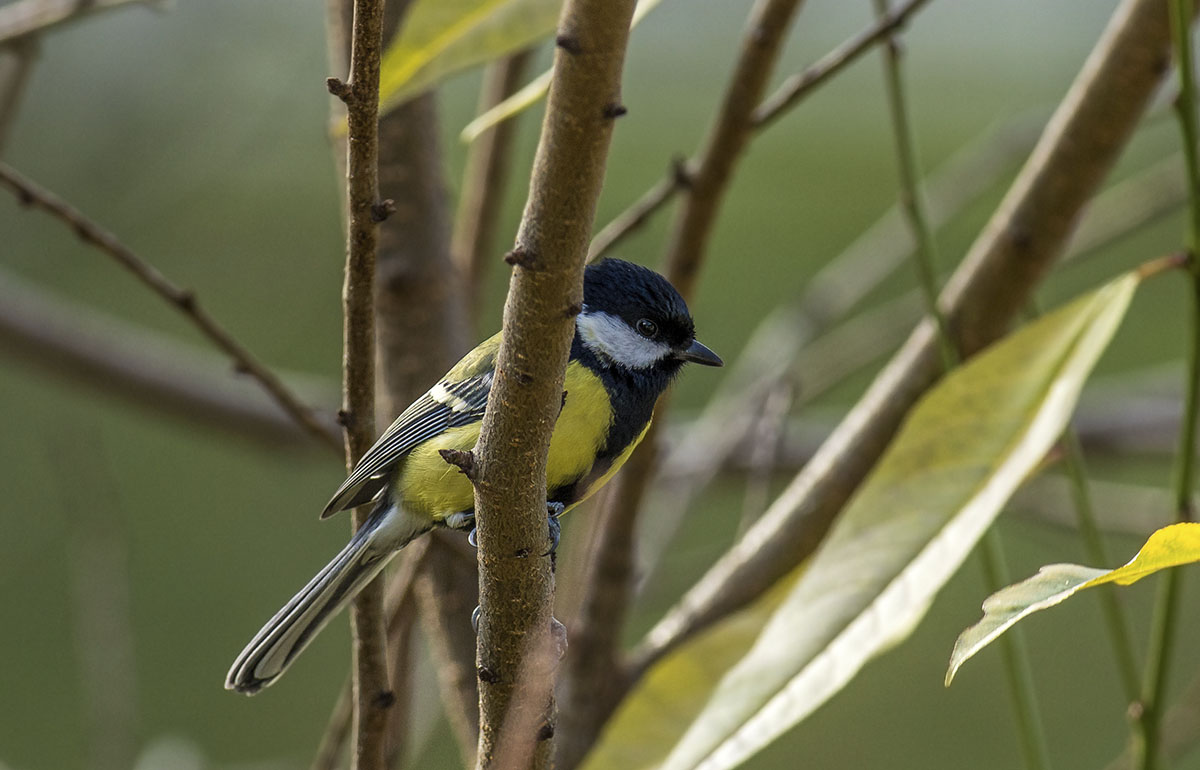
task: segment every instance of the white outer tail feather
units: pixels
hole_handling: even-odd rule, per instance
[[[380,572],[394,554],[409,542],[432,527],[432,521],[418,518],[393,505],[375,511],[341,552],[265,624],[238,656],[227,675],[225,688],[251,695],[273,683],[316,635],[366,584]]]

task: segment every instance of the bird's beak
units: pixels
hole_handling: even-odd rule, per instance
[[[694,340],[689,347],[676,353],[677,357],[683,360],[709,366],[722,367],[723,363],[722,359],[710,349],[698,341]]]

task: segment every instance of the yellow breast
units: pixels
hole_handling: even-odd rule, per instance
[[[571,483],[588,475],[597,454],[603,446],[612,420],[612,411],[607,393],[600,379],[585,367],[575,364],[568,367],[564,385],[567,395],[552,435],[547,463],[547,483],[551,489]],[[454,513],[471,510],[474,505],[472,485],[456,468],[446,463],[438,453],[442,449],[470,450],[478,440],[481,426],[479,422],[449,430],[415,448],[400,466],[394,492],[406,509],[439,521]],[[632,450],[631,445],[602,476],[590,482],[584,497],[591,494],[617,470]]]

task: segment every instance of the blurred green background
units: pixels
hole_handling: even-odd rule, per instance
[[[253,631],[342,544],[347,522],[318,523],[315,514],[343,475],[337,463],[313,448],[270,449],[167,417],[48,374],[0,349],[0,630],[0,768],[88,767],[97,735],[119,742],[123,713],[142,767],[306,767],[347,670],[345,623],[334,623],[280,685],[251,700],[222,690],[226,667]],[[87,212],[178,283],[194,288],[206,307],[270,365],[333,383],[339,372],[342,246],[334,172],[329,146],[323,5],[319,2],[180,0],[162,11],[136,7],[96,17],[47,36],[4,159]],[[870,55],[760,136],[752,145],[725,206],[694,308],[703,340],[731,360],[767,310],[797,295],[807,278],[875,220],[896,198],[895,162],[878,57]],[[990,649],[968,665],[949,691],[941,683],[950,648],[987,593],[973,558],[943,593],[914,637],[869,667],[829,705],[752,763],[754,767],[1017,767],[1021,762],[998,653]],[[919,15],[904,40],[912,109],[926,169],[998,122],[1023,113],[1048,114],[1076,73],[1115,5],[1111,0],[940,0]],[[635,31],[625,77],[626,116],[618,124],[598,220],[604,223],[661,176],[672,157],[695,150],[722,90],[750,2],[668,0]],[[1119,751],[1125,734],[1122,697],[1096,603],[1082,599],[1026,623],[1051,750],[1059,767],[1100,767]],[[0,268],[56,294],[197,348],[205,344],[182,318],[56,221],[21,208],[0,194]],[[1146,286],[1100,371],[1110,378],[1179,358],[1184,321],[1182,281],[1170,275]],[[730,540],[741,508],[740,487],[730,484],[705,499],[635,616],[635,631],[644,629]],[[1125,268],[1178,247],[1184,223],[1177,214],[1121,240],[1101,255],[1055,277],[1041,294],[1048,305]],[[871,21],[871,3],[813,0],[800,14],[779,74],[793,73]],[[1042,563],[1083,559],[1072,536],[1034,523],[1001,520],[1014,576],[1027,575]],[[447,84],[442,102],[450,197],[454,197],[465,155],[456,133],[471,118],[479,77],[472,72]],[[526,115],[497,255],[503,253],[519,218],[538,120]],[[946,269],[958,261],[1003,190],[1003,184],[939,235]],[[1174,125],[1162,119],[1142,130],[1115,176],[1123,177],[1178,146]],[[455,767],[456,751],[432,698],[418,706],[433,726],[420,767]],[[652,265],[658,261],[670,216],[661,216],[619,250],[624,257]],[[1097,475],[1166,484],[1170,468],[1162,458],[1099,465]],[[127,587],[129,628],[115,615],[87,618],[88,597],[107,582]],[[677,415],[697,410],[720,376],[704,370],[683,378]],[[480,336],[497,328],[507,272],[494,266]],[[1178,643],[1180,683],[1190,678],[1200,629],[1190,612]],[[1144,639],[1154,580],[1121,593]],[[111,660],[91,632],[110,621],[109,640],[128,633],[133,661]],[[844,409],[868,381],[863,374],[812,407]],[[116,727],[95,724],[96,687],[112,700]],[[873,300],[896,295],[914,284],[904,269]],[[1132,554],[1137,541],[1117,539],[1112,548],[1120,561]],[[88,672],[100,670],[117,686],[97,685]]]

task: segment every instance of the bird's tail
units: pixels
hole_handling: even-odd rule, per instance
[[[395,505],[377,509],[352,538],[346,547],[327,565],[262,628],[237,657],[227,676],[225,688],[253,695],[277,679],[324,625],[374,577],[378,574],[395,553],[414,538],[431,528],[431,521],[412,515]]]

